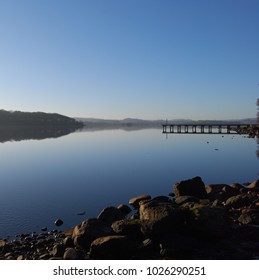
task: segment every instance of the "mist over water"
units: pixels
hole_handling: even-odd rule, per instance
[[[258,159],[256,155],[257,144],[255,139],[249,139],[240,135],[178,134],[164,135],[160,129],[145,129],[147,130],[129,131],[119,130],[81,131],[57,138],[49,138],[42,140],[33,140],[5,142],[0,144],[0,192],[0,239],[25,232],[39,231],[43,227],[47,226],[49,230],[55,228],[54,221],[59,217],[65,222],[61,229],[74,226],[84,219],[97,216],[104,207],[115,206],[121,203],[128,203],[130,198],[140,194],[165,195],[172,191],[172,185],[178,181],[198,176],[202,178],[205,184],[218,183],[250,182],[258,179]],[[76,215],[85,211],[85,216]]]

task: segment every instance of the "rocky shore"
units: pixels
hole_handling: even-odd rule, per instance
[[[86,219],[73,228],[62,232],[55,230],[48,232],[44,228],[40,234],[22,234],[14,241],[0,240],[0,260],[8,260],[45,259],[49,260],[110,259],[196,259],[217,260],[228,259],[232,260],[239,259],[259,259],[259,180],[247,185],[236,184],[217,184],[205,185],[200,176],[174,184],[172,194],[151,198],[150,194],[142,195],[129,199],[129,205],[122,204],[117,207],[111,206],[106,208],[95,218]]]

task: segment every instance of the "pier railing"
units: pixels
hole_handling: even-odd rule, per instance
[[[254,125],[248,124],[205,124],[201,123],[199,124],[164,124],[162,125],[163,129],[162,133],[190,133],[211,134],[226,134],[235,133],[241,129],[246,128],[253,126]]]

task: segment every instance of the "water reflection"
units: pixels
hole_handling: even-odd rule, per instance
[[[57,138],[74,132],[78,130],[79,129],[69,126],[3,126],[5,127],[0,127],[0,143],[4,143],[9,141],[13,141],[32,140],[30,139],[36,140],[40,140],[48,138]]]

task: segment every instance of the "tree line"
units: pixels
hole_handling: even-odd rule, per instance
[[[41,126],[58,126],[67,126],[67,125],[71,126],[78,127],[82,126],[82,123],[79,122],[72,118],[62,115],[55,113],[34,112],[30,112],[12,111],[0,110],[0,125],[10,125]]]

